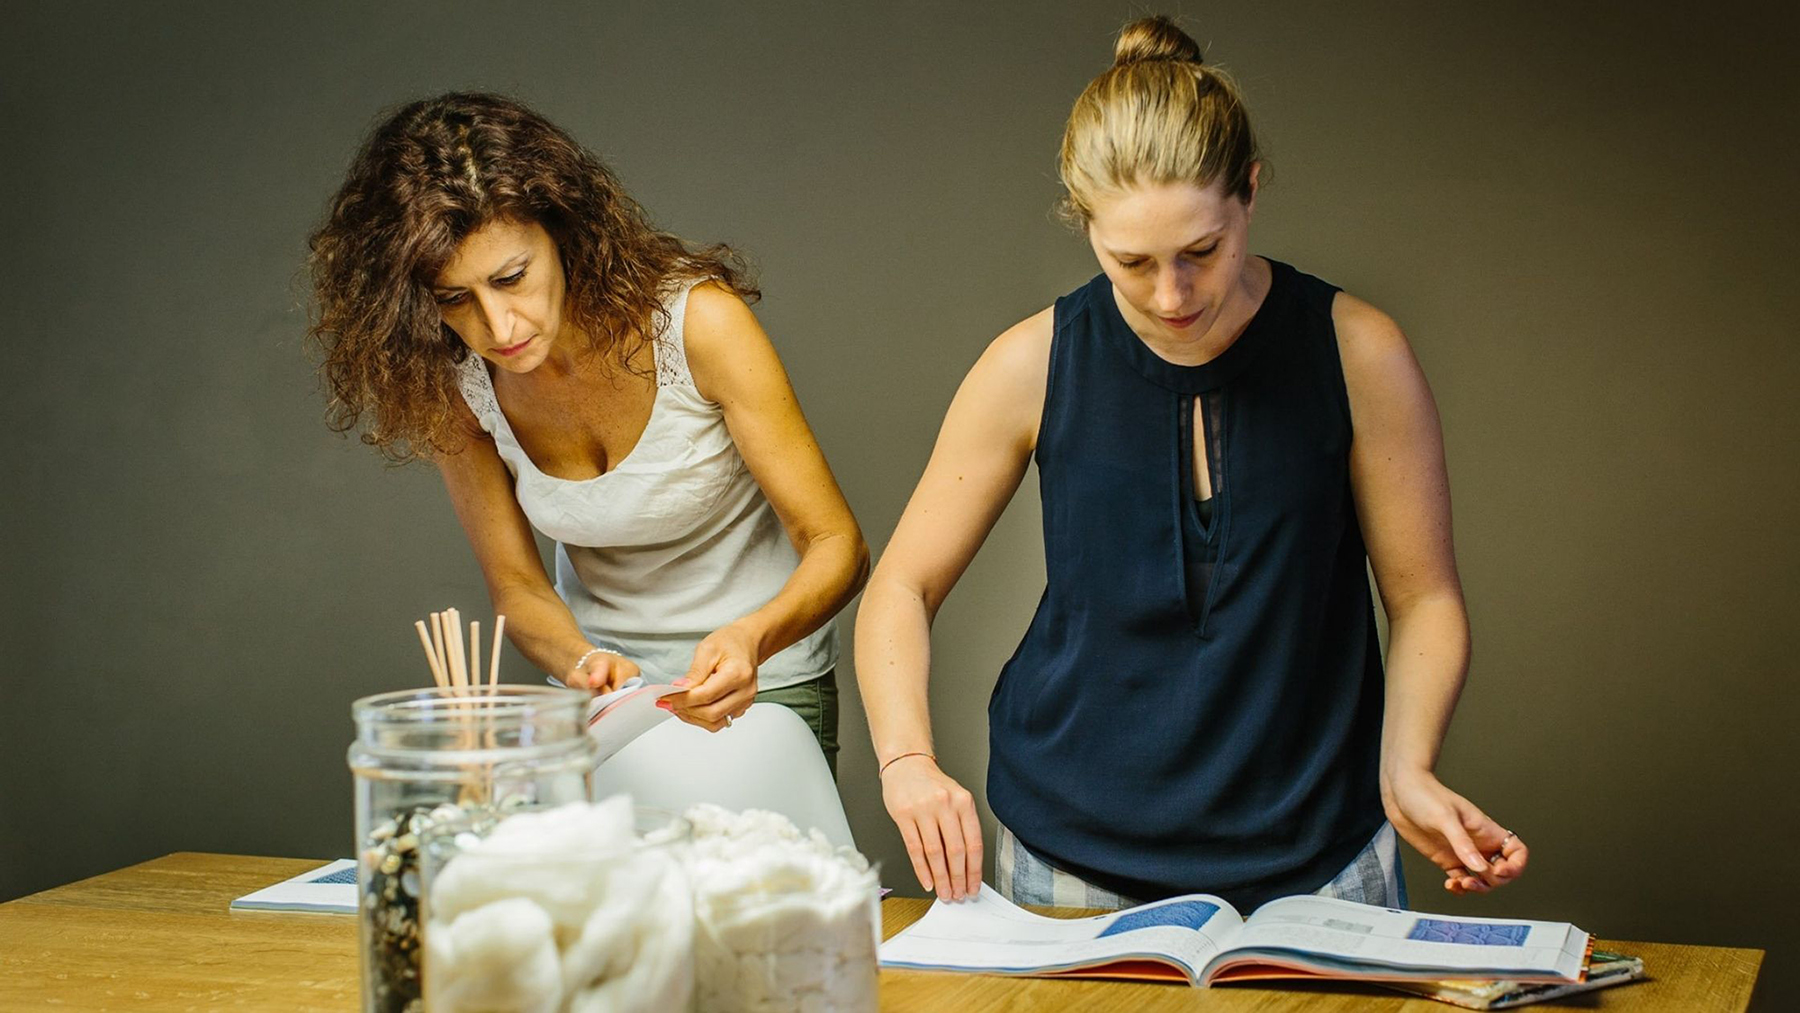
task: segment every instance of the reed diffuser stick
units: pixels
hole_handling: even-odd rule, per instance
[[[471,683],[470,676],[466,664],[466,650],[467,642],[465,625],[459,609],[451,609],[454,618],[457,656],[456,663],[460,673],[461,683],[466,689]]]
[[[481,627],[480,621],[470,621],[465,639],[460,612],[455,607],[429,613],[430,625],[420,619],[413,624],[436,686],[456,697],[468,697],[483,691]],[[481,741],[490,750],[497,745],[497,734],[491,727],[478,733],[475,722],[498,706],[497,694],[490,692],[498,686],[498,672],[504,637],[505,615],[496,615],[492,630],[491,654],[486,674],[484,700],[457,700],[449,705],[449,710],[461,727],[461,749],[472,749]],[[458,794],[461,805],[486,803],[492,784],[492,765],[470,767],[471,783],[463,784]]]
[[[481,671],[480,642],[480,621],[472,621],[469,625],[470,632],[469,649],[469,666],[472,685],[478,688],[482,686],[483,682]]]
[[[458,610],[449,607],[445,613],[446,641],[445,645],[449,663],[451,680],[454,686],[465,690],[468,686],[467,672],[463,664],[463,641]]]
[[[488,673],[488,684],[490,688],[496,687],[498,682],[498,671],[501,658],[503,639],[503,634],[506,618],[503,614],[498,614],[495,620],[491,658]]]
[[[444,651],[444,632],[442,614],[434,611],[430,615],[431,627],[433,635],[434,655],[439,667],[445,673],[447,684],[449,680],[449,670]]]
[[[439,688],[444,688],[448,685],[447,679],[437,659],[430,636],[423,621],[415,621],[414,625],[417,632],[427,660],[433,679]]]

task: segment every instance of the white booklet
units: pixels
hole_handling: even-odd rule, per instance
[[[1371,981],[1464,978],[1576,982],[1583,977],[1589,934],[1567,923],[1432,915],[1306,895],[1269,901],[1246,920],[1224,899],[1208,895],[1187,895],[1093,917],[1060,920],[1024,911],[984,885],[974,898],[958,903],[936,902],[924,917],[880,946],[880,961],[886,967],[1018,975],[1183,980],[1196,984],[1271,978],[1322,978]]]
[[[335,913],[355,913],[357,909],[356,880],[356,867],[353,859],[340,859],[318,868],[233,900],[228,907],[233,910]]]
[[[603,762],[632,741],[672,715],[656,705],[657,701],[668,695],[685,692],[685,688],[670,685],[646,683],[641,677],[632,677],[615,690],[595,696],[587,705],[586,716],[588,734],[599,746],[596,762]]]

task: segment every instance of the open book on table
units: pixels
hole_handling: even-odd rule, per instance
[[[1591,952],[1582,982],[1523,982],[1494,979],[1477,980],[1389,981],[1381,983],[1385,987],[1433,999],[1464,1008],[1480,1010],[1500,1010],[1564,997],[1573,993],[1615,986],[1644,978],[1645,968],[1641,958],[1595,948]]]
[[[952,904],[937,901],[923,918],[882,945],[879,960],[886,967],[1040,976],[1068,976],[1187,981],[1196,984],[1280,978],[1313,978],[1378,981],[1433,981],[1452,978],[1571,983],[1583,980],[1589,934],[1567,923],[1429,915],[1307,895],[1271,900],[1245,920],[1226,900],[1208,895],[1183,896],[1094,917],[1059,920],[1024,911],[984,885],[973,899]]]
[[[328,913],[353,913],[357,911],[356,872],[354,859],[339,859],[328,864],[233,900],[228,907],[233,910]]]

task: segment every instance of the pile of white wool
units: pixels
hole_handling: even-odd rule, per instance
[[[630,1013],[687,1009],[692,998],[693,901],[678,858],[669,848],[643,847],[635,839],[631,798],[621,795],[597,804],[575,802],[554,809],[510,815],[484,839],[471,840],[432,877],[427,898],[424,966],[426,1007],[435,1013],[514,1010],[532,1013]]]
[[[712,1013],[874,1011],[877,1005],[878,883],[867,859],[851,848],[834,848],[817,829],[803,836],[786,817],[757,809],[735,814],[713,805],[700,805],[684,813],[694,829],[686,860],[695,913],[694,952],[697,1008]]]

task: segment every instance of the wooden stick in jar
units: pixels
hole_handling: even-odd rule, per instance
[[[493,634],[493,640],[491,658],[488,673],[488,684],[490,688],[496,687],[498,680],[498,671],[501,658],[504,628],[506,617],[501,614],[496,616]]]
[[[473,686],[479,688],[482,684],[480,648],[480,621],[470,621],[470,638],[468,651],[469,663],[469,673]]]
[[[445,613],[446,641],[445,645],[449,663],[452,685],[460,689],[467,688],[468,684],[467,672],[463,665],[463,641],[460,624],[460,616],[456,608],[448,608]]]
[[[443,618],[441,613],[435,611],[430,614],[434,655],[439,667],[446,674],[446,683],[449,683],[449,670],[444,651],[444,639]]]
[[[420,639],[433,679],[439,688],[447,687],[447,678],[443,672],[434,650],[430,636],[423,621],[415,621],[414,625]]]

